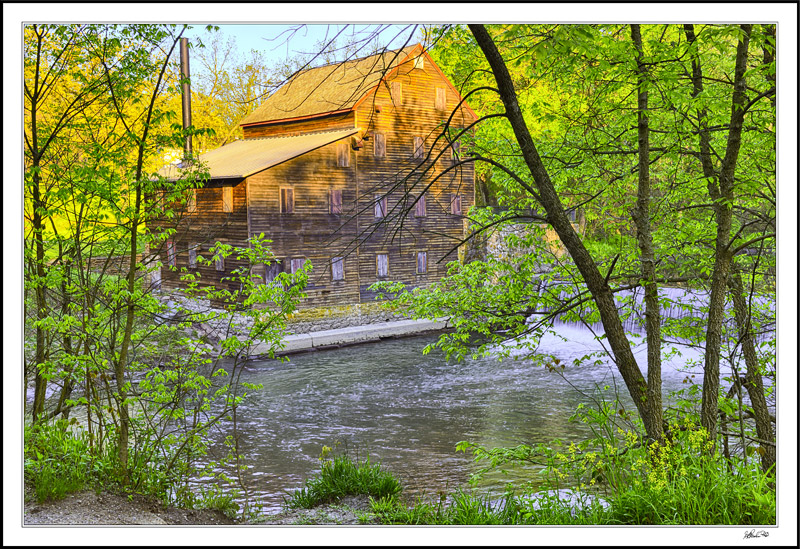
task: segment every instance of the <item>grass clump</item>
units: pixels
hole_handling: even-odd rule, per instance
[[[454,493],[435,502],[419,498],[413,506],[407,506],[395,496],[371,501],[372,511],[377,521],[383,524],[425,525],[502,525],[525,524],[521,520],[520,509],[515,498],[508,496],[498,500],[493,500],[487,496],[480,496],[459,490]]]
[[[382,469],[380,464],[372,464],[368,456],[364,461],[355,460],[345,455],[336,456],[331,459],[326,457],[332,450],[326,446],[320,459],[322,463],[320,472],[315,476],[307,481],[304,487],[297,490],[288,497],[284,498],[288,508],[311,508],[321,504],[333,502],[350,495],[365,495],[379,499],[393,496],[401,492],[402,487],[398,480],[388,472]]]
[[[24,453],[24,474],[26,484],[32,487],[36,500],[40,502],[47,500],[63,498],[66,494],[83,489],[91,482],[93,471],[96,465],[91,458],[88,437],[84,432],[73,433],[70,423],[64,419],[50,424],[43,423],[25,428]]]

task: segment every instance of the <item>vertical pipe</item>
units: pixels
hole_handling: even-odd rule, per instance
[[[184,131],[191,126],[191,97],[190,84],[189,80],[190,76],[188,42],[188,38],[181,38],[180,43],[180,65],[182,96],[182,118]],[[186,136],[184,146],[184,161],[189,161],[192,156],[192,140],[191,136]]]

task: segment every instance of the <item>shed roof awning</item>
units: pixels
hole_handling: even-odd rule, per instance
[[[348,128],[350,129],[285,137],[255,138],[237,141],[213,150],[199,156],[199,162],[208,168],[210,179],[239,179],[244,178],[359,132],[360,128]],[[169,165],[158,171],[159,175],[169,180],[179,179],[184,169],[178,165]]]

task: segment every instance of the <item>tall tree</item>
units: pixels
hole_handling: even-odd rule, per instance
[[[496,257],[452,269],[452,276],[428,292],[408,292],[400,298],[422,316],[452,316],[458,332],[439,341],[447,350],[462,353],[475,334],[535,350],[534,342],[557,313],[602,324],[609,350],[652,440],[663,437],[661,370],[662,344],[669,341],[708,345],[704,358],[706,388],[702,397],[703,426],[714,434],[712,418],[719,414],[720,359],[724,348],[729,357],[737,354],[738,338],[730,338],[731,310],[725,306],[725,285],[730,259],[754,244],[771,242],[775,235],[769,231],[771,182],[774,178],[773,108],[763,104],[775,92],[763,60],[772,63],[769,28],[754,38],[766,54],[748,48],[745,29],[728,26],[704,26],[698,44],[677,25],[501,25],[449,27],[439,32],[441,48],[432,53],[481,115],[467,160],[478,164],[477,173],[487,173],[499,208],[470,211],[472,231],[468,238],[510,223],[535,222],[512,239],[523,252],[515,259]],[[623,328],[638,308],[626,292],[641,289],[644,294],[643,313],[647,350],[647,380],[631,351],[632,340]],[[710,296],[710,304],[670,303],[658,287],[680,284]],[[681,318],[661,317],[662,304],[691,310],[697,329],[689,329]],[[709,195],[723,177],[737,190],[738,203]],[[750,295],[768,292],[771,284],[764,268],[749,283]],[[745,100],[741,93],[742,62],[752,64]],[[714,67],[694,83],[700,58]],[[555,235],[569,257],[545,243],[549,234]],[[750,148],[744,160],[737,152],[737,140],[747,142]],[[758,362],[770,361],[769,351],[761,350]],[[767,182],[766,191],[758,191],[756,181]],[[585,227],[579,220],[578,210],[585,210]],[[541,313],[531,324],[530,313]],[[769,446],[769,435],[759,439]]]

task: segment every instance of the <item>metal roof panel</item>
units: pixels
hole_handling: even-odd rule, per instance
[[[351,128],[343,130],[314,133],[285,137],[254,138],[237,141],[200,155],[198,160],[208,168],[211,179],[234,178],[244,178],[316,149],[357,133],[360,128]],[[177,165],[170,165],[159,170],[159,175],[169,180],[177,180],[184,170]]]

